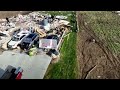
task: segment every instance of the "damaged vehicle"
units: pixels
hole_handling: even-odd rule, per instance
[[[22,31],[20,32],[16,35],[15,34],[9,42],[8,41],[7,47],[13,49],[17,48],[17,46],[19,46],[23,39],[31,33],[28,31]]]
[[[37,44],[37,42],[39,39],[39,35],[36,33],[32,33],[30,34],[25,38],[23,40],[20,46],[22,48],[20,49],[24,49],[28,50],[35,44]]]

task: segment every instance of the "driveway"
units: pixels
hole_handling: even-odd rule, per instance
[[[4,51],[0,56],[0,68],[4,70],[10,65],[17,68],[20,67],[24,70],[23,73],[22,79],[43,79],[47,69],[51,61],[51,57],[47,56],[46,54],[31,56],[29,56],[23,53],[23,54],[18,53],[16,52],[8,51]]]

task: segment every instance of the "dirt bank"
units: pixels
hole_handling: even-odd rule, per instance
[[[26,14],[32,11],[0,11],[0,19],[3,18],[14,16],[20,13],[21,14]]]
[[[120,63],[119,59],[114,57],[114,56],[107,47],[105,47],[103,43],[105,42],[100,41],[98,37],[94,34],[92,30],[88,24],[84,22],[84,16],[78,12],[77,13],[78,19],[77,17],[78,23],[80,30],[78,33],[77,38],[77,60],[79,61],[80,75],[80,79],[119,79],[120,77],[120,72],[119,67],[120,69]]]

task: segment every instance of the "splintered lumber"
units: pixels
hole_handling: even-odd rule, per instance
[[[46,33],[41,29],[37,27],[35,27],[35,32],[37,32],[40,36],[41,37],[45,37],[46,35]]]

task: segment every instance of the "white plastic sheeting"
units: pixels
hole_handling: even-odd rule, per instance
[[[54,18],[61,19],[67,19],[67,16],[64,16],[60,15],[62,16],[57,16]]]
[[[53,39],[40,39],[39,44],[39,48],[54,49],[56,49],[57,45],[57,40]]]

